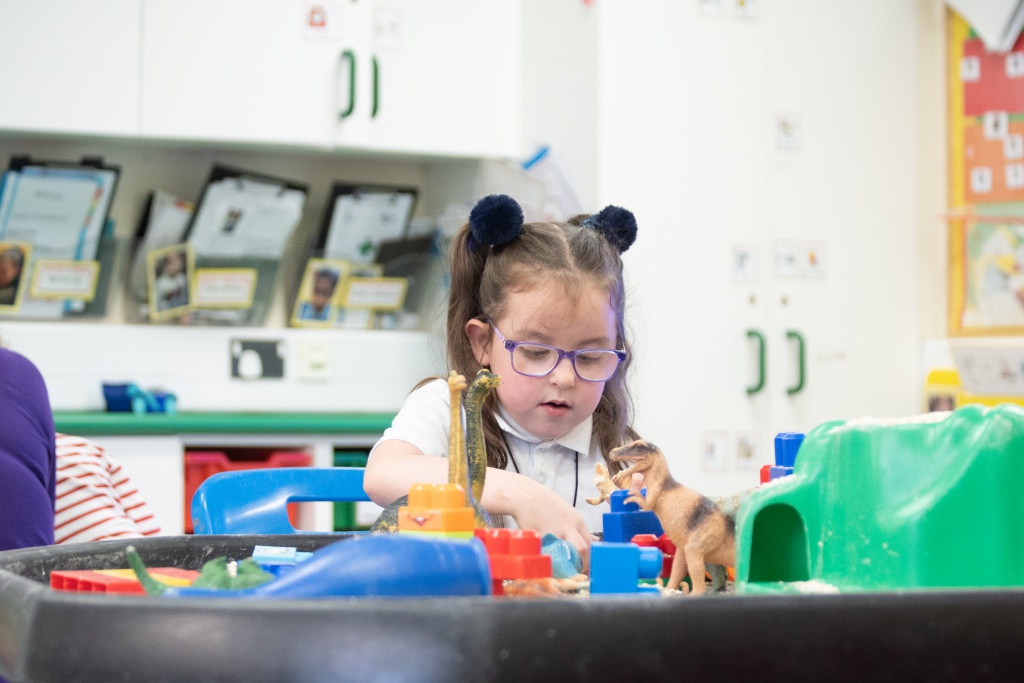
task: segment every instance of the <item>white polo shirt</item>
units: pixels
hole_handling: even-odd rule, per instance
[[[593,482],[596,464],[605,463],[598,440],[592,432],[592,418],[588,418],[565,435],[553,440],[543,440],[530,434],[515,424],[499,402],[496,419],[506,438],[511,456],[505,469],[518,472],[553,490],[568,502],[573,503],[591,532],[603,531],[602,513],[609,511],[606,503],[596,506],[591,505],[584,499],[600,496]],[[429,383],[411,393],[392,423],[378,442],[397,439],[411,443],[427,455],[447,457],[449,449],[450,415],[450,394],[447,380],[440,379]]]

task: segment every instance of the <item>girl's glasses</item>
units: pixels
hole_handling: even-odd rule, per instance
[[[563,358],[569,358],[576,374],[583,381],[598,382],[606,381],[614,375],[621,362],[626,359],[627,353],[623,350],[595,349],[584,349],[567,351],[551,346],[534,342],[524,342],[508,340],[489,319],[488,322],[501,339],[505,348],[509,351],[513,370],[519,374],[531,377],[542,377],[551,373]]]

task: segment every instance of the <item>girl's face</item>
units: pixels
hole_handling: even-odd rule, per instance
[[[518,374],[512,367],[510,354],[497,334],[492,333],[487,323],[472,319],[465,327],[478,362],[500,376],[502,381],[496,391],[503,406],[518,425],[537,438],[552,439],[562,436],[591,416],[600,401],[605,383],[584,381],[576,375],[570,359],[564,357],[550,374],[542,377],[531,377]],[[616,349],[616,316],[607,293],[594,286],[588,286],[581,293],[577,302],[571,301],[561,286],[553,283],[510,295],[505,316],[492,322],[508,340],[541,343],[569,351],[585,348]]]
[[[15,280],[20,273],[20,267],[14,258],[0,253],[0,286],[7,286]]]
[[[170,276],[176,275],[184,271],[185,267],[184,259],[184,255],[180,254],[173,254],[169,255],[164,267],[164,274]]]

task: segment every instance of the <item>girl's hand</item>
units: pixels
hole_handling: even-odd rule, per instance
[[[589,554],[591,541],[595,539],[590,533],[578,511],[570,504],[553,491],[536,482],[524,478],[520,493],[512,508],[511,514],[520,528],[536,530],[541,536],[549,533],[568,542],[579,552],[583,563],[584,573],[589,573]]]

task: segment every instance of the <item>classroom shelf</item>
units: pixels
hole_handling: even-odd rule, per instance
[[[180,413],[173,416],[150,414],[139,416],[129,413],[85,412],[55,411],[54,416],[56,431],[81,436],[118,434],[123,435],[213,434],[248,433],[271,434],[324,434],[381,433],[390,426],[394,415],[389,413],[340,414],[322,413]]]

